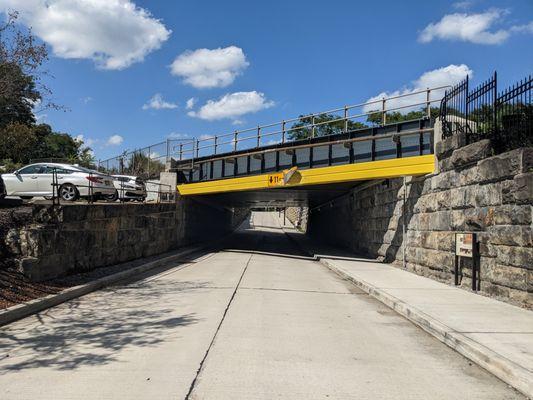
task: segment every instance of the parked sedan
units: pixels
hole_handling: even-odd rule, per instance
[[[145,184],[142,179],[135,176],[121,175],[112,175],[114,186],[116,191],[113,195],[107,196],[107,199],[113,201],[119,199],[128,201],[131,200],[145,201],[147,194]]]
[[[34,197],[52,197],[54,192],[53,185],[54,173],[57,177],[57,192],[60,198],[65,201],[74,201],[81,197],[86,197],[91,196],[98,197],[102,197],[110,195],[116,191],[111,177],[89,169],[74,165],[54,163],[39,163],[26,166],[10,174],[2,174],[0,177],[3,181],[5,196],[17,196],[24,199],[30,199]]]

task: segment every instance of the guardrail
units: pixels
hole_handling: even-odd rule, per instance
[[[311,138],[328,134],[346,132],[353,130],[353,126],[363,126],[371,118],[375,121],[372,126],[382,126],[388,124],[388,118],[395,113],[422,109],[425,116],[431,117],[431,106],[435,103],[440,103],[445,90],[452,86],[440,86],[352,105],[347,105],[342,107],[283,120],[278,122],[216,135],[212,135],[191,139],[170,139],[142,149],[138,149],[107,160],[99,161],[99,170],[105,171],[109,173],[124,173],[124,171],[137,175],[144,173],[148,175],[164,170],[166,164],[173,159],[178,161],[189,160],[194,164],[195,159],[211,155],[241,150],[257,148],[270,144],[296,141],[302,134]],[[328,116],[327,120],[323,122],[324,116]]]

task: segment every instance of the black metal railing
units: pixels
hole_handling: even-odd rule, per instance
[[[486,138],[492,139],[496,150],[501,152],[515,148],[533,145],[533,107],[531,99],[533,83],[533,77],[531,76],[498,93],[497,84],[498,80],[496,71],[492,77],[472,90],[469,89],[469,81],[468,77],[450,90],[446,92],[441,102],[439,117],[442,123],[442,134],[443,138],[449,137],[458,133],[465,133],[468,144]]]

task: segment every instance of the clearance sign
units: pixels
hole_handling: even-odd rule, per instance
[[[295,173],[297,169],[297,167],[292,167],[291,169],[282,171],[282,172],[267,175],[268,185],[268,187],[283,186],[287,185]]]

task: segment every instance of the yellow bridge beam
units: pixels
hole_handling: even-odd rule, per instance
[[[342,182],[422,175],[434,172],[435,164],[434,154],[419,156],[341,165],[299,170],[292,169],[288,171],[266,174],[222,179],[203,182],[181,184],[177,186],[179,193],[183,196],[266,189],[337,183]]]

